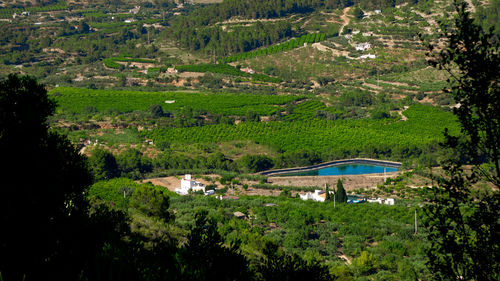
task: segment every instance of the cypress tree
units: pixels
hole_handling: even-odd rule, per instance
[[[326,188],[325,189],[326,195],[325,200],[326,202],[331,201],[332,201],[332,199],[330,195],[329,188],[328,184],[325,184]]]
[[[336,202],[341,203],[346,203],[347,201],[347,195],[342,183],[341,179],[339,179],[337,183],[337,190],[335,193]]]

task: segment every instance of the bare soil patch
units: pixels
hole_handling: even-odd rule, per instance
[[[352,7],[347,7],[349,8],[345,8],[342,15],[341,14],[341,18],[343,22],[344,23],[340,26],[339,31],[339,35],[342,34],[344,27],[350,23],[350,18],[347,16],[351,8]]]
[[[348,191],[349,191],[361,188],[376,188],[378,184],[382,184],[386,178],[395,177],[402,173],[399,171],[383,174],[384,173],[378,174],[352,175],[334,176],[305,176],[269,177],[268,182],[275,185],[292,186],[316,186],[322,189],[327,184],[330,186],[336,186],[338,180],[342,178],[344,187]]]
[[[131,67],[135,67],[143,69],[148,69],[154,67],[155,65],[151,63],[132,62],[126,62],[116,61],[116,63],[123,65],[129,65]]]
[[[348,51],[343,51],[331,48],[320,43],[313,43],[311,46],[316,49],[323,52],[331,52],[333,56],[343,56],[348,57],[349,53]]]
[[[408,106],[404,106],[404,108],[399,110],[400,111],[397,111],[400,116],[401,116],[401,120],[403,121],[407,121],[409,119],[402,113],[410,107]]]

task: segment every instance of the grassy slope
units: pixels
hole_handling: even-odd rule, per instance
[[[252,140],[262,144],[266,144],[284,151],[295,151],[303,149],[308,149],[318,151],[341,150],[354,150],[369,146],[385,149],[389,149],[399,146],[407,147],[424,145],[441,139],[444,128],[448,127],[453,133],[458,130],[457,124],[452,114],[429,106],[415,105],[403,113],[410,119],[405,122],[401,121],[375,120],[368,119],[331,121],[317,120],[287,122],[249,123],[245,122],[237,125],[215,125],[192,128],[169,128],[147,132],[148,137],[152,137],[155,141],[162,140],[172,143],[217,143],[235,140]]]
[[[151,92],[129,91],[97,90],[92,90],[80,88],[74,88],[61,87],[51,90],[50,92],[58,103],[61,111],[76,113],[81,112],[88,107],[94,107],[99,111],[114,110],[118,110],[122,112],[130,112],[136,110],[148,110],[151,105],[158,104],[162,105],[164,110],[178,110],[184,107],[207,111],[215,114],[234,115],[244,115],[249,111],[253,111],[259,114],[267,115],[276,111],[278,105],[297,100],[301,98],[300,96],[262,96],[250,94],[237,94],[223,93],[213,94],[205,92],[201,93],[175,92]],[[173,103],[165,103],[165,101],[176,101]]]

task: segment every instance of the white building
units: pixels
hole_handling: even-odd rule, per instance
[[[251,74],[254,74],[255,72],[254,70],[248,67],[246,68],[241,68],[240,71]]]
[[[138,14],[138,13],[140,10],[141,6],[135,6],[134,8],[129,10],[129,13],[132,14]]]
[[[184,178],[182,179],[181,180],[181,187],[176,189],[175,188],[175,192],[181,195],[185,195],[189,194],[190,189],[193,192],[200,191],[200,190],[205,193],[205,185],[192,179],[192,178],[191,174],[186,174]]]
[[[367,202],[374,203],[390,205],[394,205],[395,201],[394,198],[387,198],[385,199],[381,198],[377,198],[375,199],[367,199]]]
[[[357,49],[355,50],[363,51],[367,50],[371,48],[371,44],[368,42],[364,43],[358,43],[355,48]]]
[[[326,192],[323,190],[315,190],[314,193],[310,192],[308,192],[305,194],[299,194],[300,198],[303,200],[312,200],[320,202],[324,202],[326,199]],[[335,192],[331,191],[330,190],[330,194],[332,194]]]
[[[368,54],[366,55],[362,55],[358,58],[361,59],[368,59],[366,58],[375,59],[376,57],[376,55],[372,54]]]

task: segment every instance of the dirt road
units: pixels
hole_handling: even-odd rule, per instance
[[[343,181],[344,188],[349,191],[361,188],[374,188],[385,181],[385,178],[391,177],[395,177],[401,173],[399,172],[390,172],[392,173],[380,174],[352,175],[336,176],[298,176],[276,177],[269,177],[268,182],[276,185],[293,186],[316,186],[323,188],[325,184],[332,186],[336,186],[338,179],[342,179]]]
[[[345,8],[342,15],[341,14],[341,18],[343,22],[343,23],[339,29],[339,36],[341,35],[344,28],[346,26],[350,23],[350,18],[348,16],[349,10],[350,12],[351,7],[347,7],[349,8]]]

